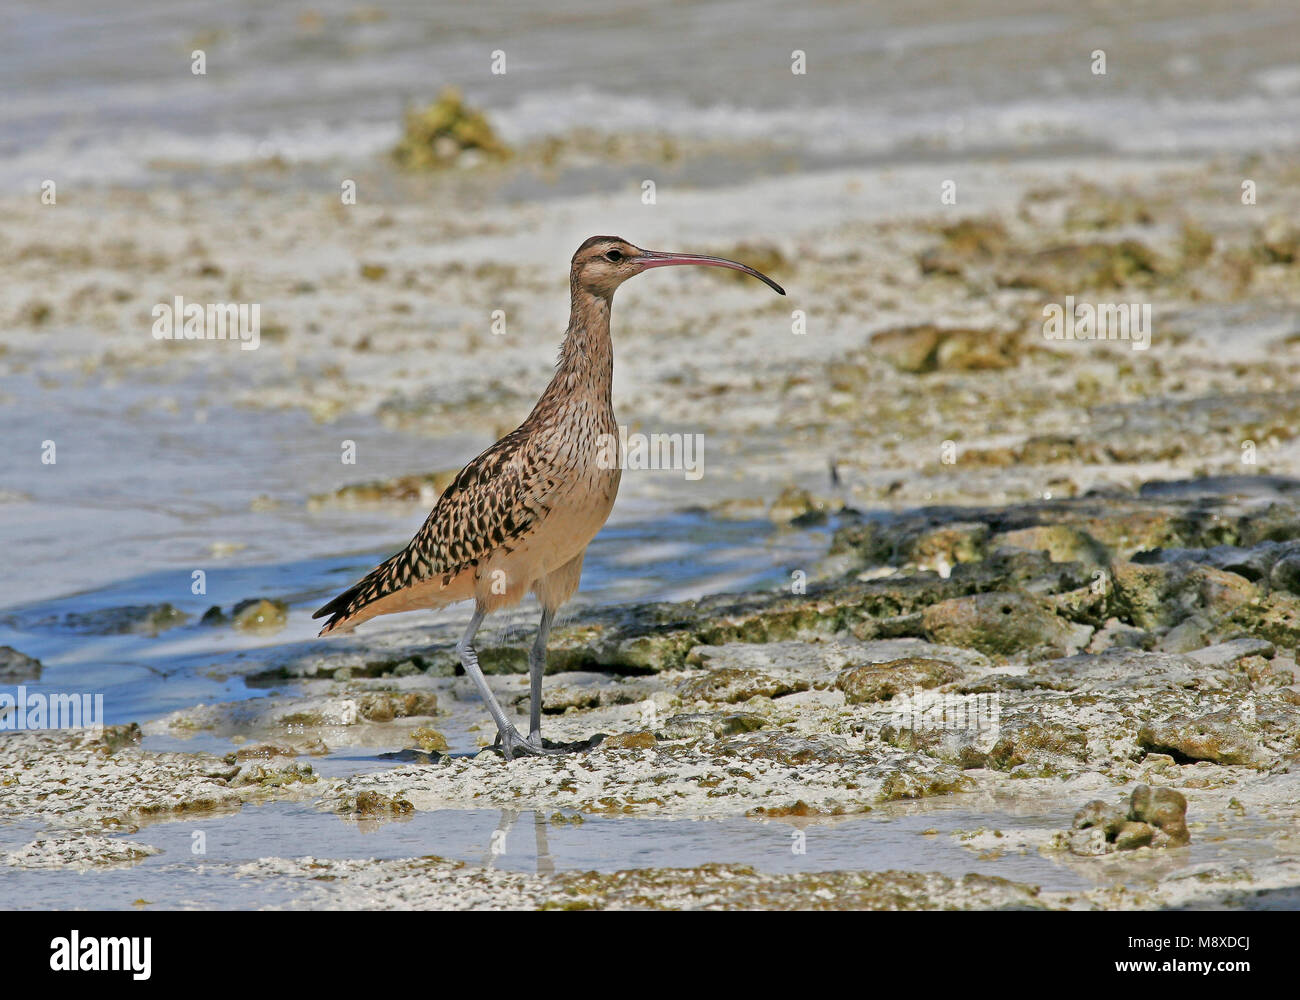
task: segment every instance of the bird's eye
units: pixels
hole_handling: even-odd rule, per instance
[[[604,254],[605,259],[613,263],[619,263],[623,258],[622,253],[616,249],[611,249]]]

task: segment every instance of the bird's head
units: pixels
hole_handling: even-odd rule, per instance
[[[629,278],[651,268],[678,265],[693,265],[729,268],[749,274],[761,280],[781,295],[785,294],[784,289],[770,278],[756,270],[738,262],[722,258],[691,254],[652,251],[639,248],[618,237],[606,236],[595,236],[588,239],[579,247],[572,260],[571,281],[575,290],[581,289],[597,297],[608,299],[621,284]]]

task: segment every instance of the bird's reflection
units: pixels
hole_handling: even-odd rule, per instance
[[[492,833],[484,861],[485,868],[493,868],[498,857],[508,853],[508,837],[523,811],[506,809],[502,811],[498,826]],[[547,836],[547,819],[541,810],[532,810],[536,859],[536,873],[540,875],[553,875],[555,871],[555,863],[550,854]]]

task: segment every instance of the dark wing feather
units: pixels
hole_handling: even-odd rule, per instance
[[[555,484],[545,476],[540,463],[530,460],[529,436],[518,428],[469,463],[439,498],[425,522],[409,544],[316,612],[312,618],[329,618],[322,630],[323,635],[368,605],[402,589],[441,576],[445,584],[461,572],[476,565],[495,550],[509,547],[529,531],[550,511],[545,499]]]

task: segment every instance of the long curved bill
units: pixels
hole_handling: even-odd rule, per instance
[[[769,277],[754,269],[738,262],[723,258],[691,254],[669,253],[653,251],[643,251],[643,255],[637,259],[643,269],[666,266],[687,265],[722,267],[743,272],[759,279],[781,295],[786,295],[785,290]]]

